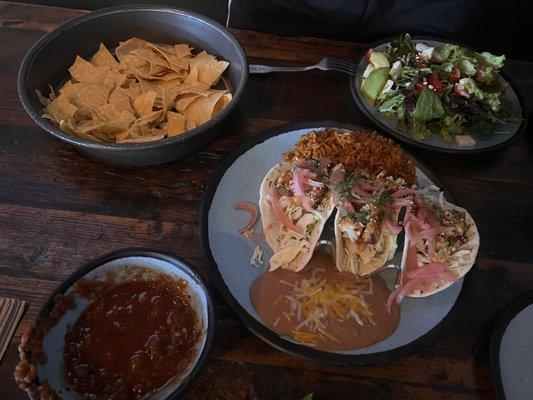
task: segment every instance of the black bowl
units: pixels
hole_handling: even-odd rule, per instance
[[[136,166],[161,164],[185,157],[210,143],[221,130],[221,124],[235,107],[243,94],[248,74],[248,67],[245,53],[236,38],[220,24],[204,16],[185,10],[160,6],[129,5],[109,8],[97,11],[65,23],[46,35],[33,45],[26,55],[20,67],[18,78],[18,93],[23,106],[32,119],[44,130],[57,138],[73,145],[81,152],[103,161],[114,164]],[[68,69],[73,63],[77,54],[86,59],[97,51],[100,42],[111,48],[132,37],[137,37],[158,43],[186,43],[198,49],[204,50],[231,63],[221,78],[233,95],[231,102],[216,116],[204,124],[179,136],[146,143],[132,143],[118,144],[85,140],[63,131],[41,116],[42,106],[36,94],[36,89],[44,93],[49,93],[48,84],[57,87],[68,76]]]
[[[209,291],[198,274],[185,261],[178,257],[162,251],[144,248],[126,248],[104,254],[86,263],[64,280],[50,296],[38,314],[37,321],[49,316],[59,296],[68,293],[72,294],[72,288],[81,278],[98,279],[105,279],[106,271],[115,271],[119,281],[128,280],[128,273],[124,271],[124,266],[132,267],[139,266],[179,277],[186,280],[192,293],[196,293],[199,300],[196,311],[203,322],[203,342],[198,350],[198,354],[189,367],[178,379],[165,385],[163,390],[158,389],[151,399],[177,399],[202,368],[207,359],[214,334],[215,324],[215,311]],[[64,348],[65,332],[66,326],[73,323],[87,306],[86,302],[76,300],[75,307],[69,310],[54,323],[55,333],[52,329],[45,335],[47,339],[43,342],[43,350],[47,356],[39,365],[38,377],[42,380],[47,380],[53,389],[57,391],[61,398],[69,399],[76,398],[70,391],[70,385],[67,381],[62,361],[62,349],[59,355],[55,354],[56,350]],[[74,295],[75,299],[79,299],[79,295]]]

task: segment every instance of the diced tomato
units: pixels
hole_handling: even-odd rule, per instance
[[[415,87],[417,91],[417,92],[421,93],[426,87],[427,89],[427,85],[425,85],[421,82],[417,82],[419,83],[416,83]]]
[[[459,68],[457,67],[453,67],[449,76],[448,77],[448,82],[453,83],[457,82],[460,78],[461,76],[461,72]]]
[[[415,61],[414,64],[416,67],[421,68],[426,68],[427,66],[428,65],[421,61]]]
[[[438,93],[443,89],[443,86],[439,80],[437,75],[434,73],[430,73],[427,77],[428,85],[432,85],[435,92]]]
[[[470,98],[470,94],[465,90],[464,86],[458,83],[457,82],[454,86],[454,93],[455,93],[460,96],[468,99]]]

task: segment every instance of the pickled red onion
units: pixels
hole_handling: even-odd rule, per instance
[[[294,224],[290,218],[284,213],[283,208],[280,202],[275,189],[272,185],[269,191],[268,198],[272,206],[273,211],[275,216],[279,222],[289,229],[294,231],[298,233],[302,233],[300,229],[296,226]]]
[[[242,234],[254,226],[258,218],[258,211],[255,204],[249,202],[243,201],[235,204],[234,209],[237,211],[245,211],[250,213],[250,217],[247,223],[241,228],[238,231]]]
[[[355,211],[355,210],[353,206],[350,201],[345,198],[342,198],[341,201],[341,205],[345,208],[348,213],[354,213]]]
[[[369,181],[365,180],[360,180],[358,183],[359,187],[363,190],[369,192],[376,192],[380,191],[383,187],[383,185],[379,182],[375,182],[377,183],[373,184]]]
[[[417,268],[413,271],[409,272],[407,275],[408,278],[412,278],[419,277],[430,274],[436,274],[442,272],[448,268],[449,264],[444,262],[433,262]]]
[[[342,181],[344,178],[344,174],[342,170],[342,166],[341,164],[337,164],[332,170],[329,177],[329,181],[330,183],[334,183]]]
[[[301,176],[307,179],[316,179],[317,176],[316,173],[315,173],[308,169],[304,169],[302,170],[301,171]]]
[[[437,262],[433,263],[430,263],[415,270],[408,274],[408,278],[429,278],[433,280],[438,281],[456,282],[459,278],[446,268],[450,267],[447,263],[443,262]]]
[[[356,184],[356,185],[352,188],[351,193],[354,197],[360,197],[365,198],[370,196],[371,194],[364,190]]]
[[[386,223],[389,230],[393,235],[398,235],[402,230],[402,226],[400,226],[396,224],[392,221],[390,219],[386,218]]]
[[[294,171],[292,180],[295,194],[300,200],[304,209],[308,212],[313,212],[314,210],[310,202],[305,193],[305,189],[310,186],[321,187],[322,183],[312,181],[308,178],[317,176],[311,171],[307,169],[303,169],[296,168]]]
[[[294,170],[292,177],[293,186],[294,190],[294,194],[298,197],[303,196],[304,194],[304,184],[301,176],[300,173],[301,170],[297,168],[297,169]]]
[[[410,195],[415,195],[416,197],[417,193],[416,190],[405,188],[403,189],[401,189],[392,194],[392,197],[395,198],[395,199],[404,197]]]
[[[420,231],[426,230],[430,228],[430,225],[425,222],[424,220],[417,218],[414,214],[410,213],[405,214],[404,223],[405,224],[409,221],[413,227]]]
[[[391,204],[395,207],[409,206],[412,202],[411,199],[407,198],[402,198],[400,199],[395,199],[393,203]]]
[[[395,300],[397,304],[400,304],[407,293],[408,293],[413,289],[422,281],[422,278],[413,278],[408,281],[400,286],[390,293],[389,297],[387,301],[387,309],[390,315],[392,305]]]

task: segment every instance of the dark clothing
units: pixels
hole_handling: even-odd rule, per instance
[[[285,35],[322,36],[336,39],[369,42],[407,32],[414,34],[423,34],[456,41],[473,47],[498,53],[506,53],[509,58],[531,59],[530,45],[525,30],[526,22],[530,23],[532,14],[524,1],[468,0],[464,1],[454,0],[231,0],[229,26]]]

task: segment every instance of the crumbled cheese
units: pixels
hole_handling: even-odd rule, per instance
[[[264,252],[259,244],[254,248],[254,250],[250,262],[252,266],[259,267],[263,264],[264,260],[263,261],[263,256]]]

